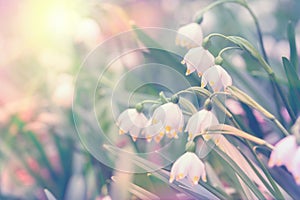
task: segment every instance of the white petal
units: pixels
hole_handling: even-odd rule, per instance
[[[227,86],[231,86],[232,84],[232,79],[230,75],[228,74],[226,70],[221,67],[220,66],[221,75],[221,79],[223,87],[226,88]]]
[[[190,167],[188,176],[191,181],[193,184],[197,184],[200,178],[202,177],[206,177],[205,172],[205,170],[203,162],[199,159],[197,155],[193,153],[192,156],[192,161]]]
[[[189,139],[191,139],[195,137],[205,130],[207,128],[213,125],[215,125],[219,124],[218,120],[214,114],[210,111],[203,109],[192,116],[188,122],[186,130],[187,131],[189,132],[189,135],[192,135],[192,138]]]
[[[181,156],[176,162],[178,162],[177,172],[176,175],[176,179],[179,180],[185,178],[188,173],[188,171],[190,167],[191,161],[190,156],[191,152],[187,152]]]
[[[214,91],[218,91],[222,89],[220,88],[224,88],[231,85],[232,84],[232,80],[230,76],[226,71],[225,69],[218,65],[216,65],[212,67],[205,71],[202,77],[201,83],[201,87],[204,87],[209,83],[211,87],[212,87]]]
[[[214,65],[214,56],[207,50],[206,50],[202,47],[198,47],[190,49],[184,57],[184,63],[186,63],[187,67],[187,75],[195,71],[196,68],[198,73],[200,75],[202,75],[205,70]]]
[[[291,156],[295,153],[297,147],[296,140],[294,136],[287,136],[278,142],[275,146],[275,147],[270,156],[269,163],[268,162],[269,167],[285,165],[283,164],[289,164]]]
[[[162,123],[160,122],[157,123],[152,125],[147,126],[143,131],[144,134],[146,138],[149,142],[151,141],[153,137],[159,136],[164,132],[164,128]]]
[[[177,131],[181,131],[180,129],[182,128],[183,124],[184,121],[182,112],[178,105],[170,102],[171,103],[167,103],[161,106],[154,111],[153,118],[153,122],[154,124],[160,122],[161,122],[166,129],[166,131],[167,133],[174,129]]]
[[[126,109],[128,110],[123,111],[119,116],[117,120],[117,123],[115,123],[119,126],[124,119],[128,118],[129,115],[128,114],[129,110],[132,110],[130,109]]]
[[[191,48],[191,47],[200,46],[202,43],[203,36],[202,29],[200,25],[196,23],[190,23],[178,29],[178,33],[176,37],[176,44],[181,46]]]

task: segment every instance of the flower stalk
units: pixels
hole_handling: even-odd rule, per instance
[[[262,146],[266,146],[268,148],[272,150],[274,149],[274,146],[270,144],[264,140],[256,137],[250,134],[236,128],[225,124],[218,124],[220,125],[215,125],[210,127],[204,131],[201,135],[206,134],[223,134],[232,135],[246,139],[255,143]]]
[[[229,86],[228,88],[227,86],[227,91],[234,97],[240,101],[257,110],[270,120],[273,121],[276,126],[281,130],[283,134],[287,136],[290,135],[289,133],[273,114],[272,114],[264,108],[249,96],[245,93],[237,88],[233,86]]]

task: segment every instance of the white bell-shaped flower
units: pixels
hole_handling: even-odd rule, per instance
[[[186,177],[195,185],[197,184],[200,178],[204,181],[206,181],[206,175],[205,166],[204,164],[195,153],[189,152],[187,152],[184,154],[175,161],[173,165],[170,173],[170,177],[169,182],[172,183],[175,179],[178,180],[182,179]]]
[[[203,131],[211,126],[219,124],[218,120],[212,111],[209,111],[205,109],[204,109],[200,111],[191,116],[191,117],[188,122],[185,131],[189,133],[188,140],[191,140],[198,135],[200,135]]]
[[[178,29],[176,39],[176,45],[183,47],[190,48],[196,47],[197,46],[201,46],[203,39],[203,34],[201,26],[197,23],[190,23]]]
[[[227,87],[232,85],[232,80],[231,76],[227,73],[227,71],[220,66],[218,65],[214,65],[205,71],[203,74],[201,82],[201,87],[205,87],[208,83],[211,86],[214,91],[219,91],[223,88],[224,89]]]
[[[281,140],[276,144],[274,149],[271,154],[270,157],[268,164],[269,167],[285,165],[289,170],[291,167],[291,161],[293,157],[293,155],[296,151],[297,149],[297,145],[295,136],[287,136]]]
[[[214,56],[207,50],[206,50],[201,46],[199,47],[193,48],[188,51],[184,57],[183,61],[182,59],[182,64],[186,64],[187,69],[186,71],[186,75],[188,75],[194,72],[195,71],[197,71],[198,75],[198,76],[202,76],[203,72],[209,68],[210,67],[214,65]]]
[[[169,102],[158,107],[154,112],[152,118],[152,124],[162,123],[159,129],[159,136],[164,135],[165,132],[170,138],[178,138],[177,133],[182,131],[184,123],[184,119],[183,114],[181,110],[177,104],[170,102]]]
[[[122,112],[119,116],[117,120],[117,125],[119,128],[119,134],[123,134],[128,132],[131,136],[134,141],[137,139],[141,131],[147,126],[148,122],[148,120],[142,112],[138,112],[135,108],[131,109],[128,109]]]

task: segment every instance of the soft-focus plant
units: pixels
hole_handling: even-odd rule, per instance
[[[297,102],[299,91],[298,58],[293,23],[287,21],[288,27],[287,32],[290,49],[290,58],[283,57],[281,71],[285,71],[286,78],[277,72],[278,68],[274,69],[266,52],[263,40],[263,33],[255,13],[246,1],[242,0],[214,1],[196,13],[193,22],[180,28],[176,37],[176,44],[188,50],[181,63],[181,67],[186,67],[186,77],[195,71],[199,77],[198,84],[176,92],[168,97],[161,91],[157,100],[153,101],[146,99],[136,104],[135,108],[130,108],[127,112],[136,110],[134,115],[130,115],[126,124],[132,128],[124,130],[125,118],[123,125],[119,127],[122,135],[127,132],[131,135],[135,146],[143,141],[143,134],[150,143],[152,137],[157,138],[154,142],[163,143],[167,140],[161,140],[166,133],[170,139],[187,141],[185,151],[170,167],[151,174],[170,186],[174,188],[179,187],[177,196],[182,193],[190,198],[251,199],[286,199],[299,197],[299,159],[298,140],[299,130],[291,132],[291,125],[298,126],[296,120],[299,113]],[[258,50],[247,37],[242,37],[237,34],[226,35],[222,33],[211,33],[203,37],[203,31],[200,24],[206,20],[205,13],[218,6],[227,3],[233,3],[245,8],[253,19],[257,36]],[[227,51],[240,50],[239,54],[248,59],[249,64],[262,74],[267,74],[260,79],[243,73],[244,78],[240,77],[236,79],[241,73],[241,69],[236,68],[227,58]],[[148,45],[152,42],[159,49],[159,44],[141,29],[134,25],[133,29],[141,43]],[[131,159],[147,170],[151,170],[151,165],[144,159],[137,156]],[[225,101],[238,102],[241,112],[236,113],[233,106],[229,106]],[[169,59],[167,52],[158,56],[150,49],[150,55],[158,59]],[[266,138],[273,136],[283,139],[274,146]],[[200,105],[201,110],[187,94],[196,94]],[[260,88],[252,82],[263,82],[266,88]],[[162,177],[160,173],[169,174],[169,183]],[[107,150],[116,153],[120,150],[107,146]],[[200,195],[205,189],[211,194],[205,197]],[[264,125],[264,120],[268,120],[268,131]],[[282,116],[282,109],[286,110],[286,116]],[[144,118],[136,117],[138,112]],[[222,42],[214,43],[215,38]],[[275,166],[287,166],[283,169]],[[144,115],[149,116],[147,122]],[[188,180],[183,185],[182,180]],[[174,57],[174,62],[179,62]],[[119,118],[123,118],[124,112]],[[139,133],[142,137],[136,137]],[[181,144],[177,148],[183,148]],[[148,188],[148,184],[143,187]]]
[[[300,5],[298,1],[248,0],[184,1],[179,0],[141,1],[117,1],[112,2],[87,1],[43,1],[28,0],[23,3],[0,3],[0,17],[5,19],[13,13],[14,19],[0,22],[0,91],[0,199],[80,199],[246,199],[300,199],[300,117],[299,42],[300,36],[299,13]],[[159,34],[142,26],[162,26],[166,28],[178,28],[175,36]],[[145,72],[134,72],[137,67],[151,63],[159,67]],[[164,41],[170,46],[174,45],[183,56],[164,49]],[[90,64],[98,66],[81,77],[80,72]],[[159,83],[139,86],[140,81],[150,78]],[[159,85],[160,78],[174,85],[172,89]],[[110,43],[101,54],[97,54],[97,45]],[[185,78],[186,84],[181,85],[176,73]],[[117,53],[137,46],[134,50],[121,55]],[[109,42],[114,35],[121,36],[113,42]],[[88,57],[95,54],[96,59],[89,62]],[[97,69],[105,71],[99,79]],[[90,90],[95,100],[88,99]],[[93,82],[97,82],[98,86],[89,86]],[[166,65],[172,70],[164,71]],[[91,113],[97,120],[90,119]],[[99,126],[104,134],[99,134]],[[85,64],[81,65],[86,55]]]

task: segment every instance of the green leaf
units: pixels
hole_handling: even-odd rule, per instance
[[[169,172],[165,170],[162,169],[157,171],[158,167],[157,165],[143,158],[138,156],[132,155],[131,160],[135,165],[144,169],[147,171],[151,172],[151,174],[170,186],[171,187],[176,190],[180,192],[184,193],[193,199],[218,199],[218,197],[213,192],[208,190],[204,187],[200,185],[195,185],[195,186],[191,188],[189,183],[188,185],[187,180],[182,180],[176,181],[171,184],[169,182]],[[104,147],[111,153],[119,155],[123,153],[120,149],[113,147],[115,146],[107,145],[105,143]]]
[[[288,24],[287,32],[290,48],[290,59],[291,63],[295,70],[296,69],[298,68],[298,55],[296,46],[295,35],[295,29],[294,25],[290,20]]]
[[[256,58],[261,55],[259,53],[257,50],[256,50],[250,42],[243,38],[238,36],[227,36],[227,39],[239,46],[241,48],[247,51],[253,56]]]
[[[216,146],[213,150],[214,151],[218,154],[220,159],[224,162],[225,162],[230,165],[233,169],[244,182],[249,188],[258,198],[259,199],[266,199],[259,189],[258,188],[252,181],[238,165],[224,152],[221,150]]]
[[[276,183],[275,184],[271,176],[269,177],[270,174],[269,173],[265,167],[263,166],[262,170],[264,171],[269,181],[269,182],[273,181],[274,185],[272,183],[272,186],[276,188],[276,191],[276,192],[275,192],[268,182],[265,179],[257,169],[249,158],[240,150],[241,153],[250,166],[257,175],[262,182],[273,196],[274,197],[280,197],[280,199],[283,199],[282,195],[278,189]],[[279,193],[275,193],[277,192],[278,192]]]
[[[24,134],[31,142],[37,150],[41,157],[41,159],[44,165],[46,166],[50,173],[54,181],[55,180],[57,179],[57,175],[52,166],[50,162],[42,145],[37,138],[35,134],[34,134],[30,131],[26,132]]]
[[[290,62],[286,57],[282,57],[282,60],[283,64],[286,74],[289,84],[289,98],[291,106],[295,111],[295,113],[298,113],[300,106],[298,101],[300,98],[300,91],[299,84],[300,86],[300,81],[297,75],[297,72]]]
[[[182,58],[177,55],[173,54],[172,53],[165,50],[165,48],[158,43],[152,38],[142,29],[141,29],[135,25],[131,26],[136,34],[137,38],[137,39],[141,41],[148,49],[150,53],[144,53],[145,56],[149,58],[153,58],[156,62],[157,63],[172,67],[174,69],[180,73],[185,75],[185,67],[182,63],[181,65],[181,60]],[[198,85],[199,83],[199,78],[194,74],[191,75],[185,78],[193,85]]]

